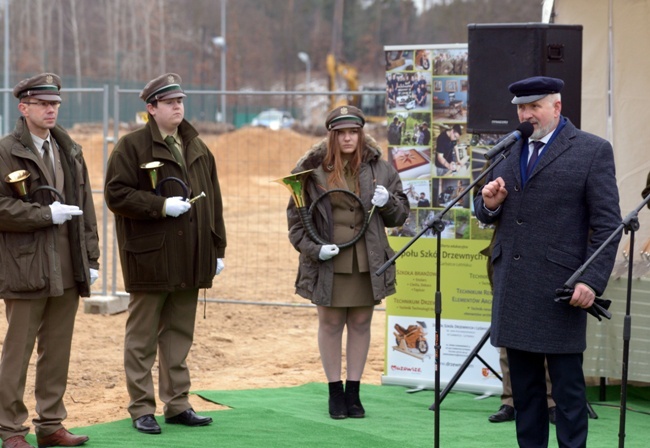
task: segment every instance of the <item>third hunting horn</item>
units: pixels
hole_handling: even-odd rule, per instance
[[[187,199],[189,196],[189,190],[187,186],[181,179],[174,177],[168,177],[158,181],[158,169],[164,165],[162,162],[156,161],[140,164],[140,168],[146,171],[149,177],[151,184],[152,188],[158,196],[161,196],[161,188],[163,184],[169,181],[174,181],[178,183],[181,187],[184,193],[182,197],[183,199]]]
[[[334,193],[342,193],[350,195],[363,207],[363,205],[360,198],[349,190],[341,189],[331,189],[315,199],[309,207],[306,206],[304,195],[304,183],[314,169],[300,172],[275,180],[274,181],[286,186],[290,191],[305,230],[311,239],[315,242],[322,245],[334,244],[324,240],[316,231],[313,224],[312,215],[318,203],[329,194]],[[374,205],[369,212],[360,231],[350,241],[340,244],[335,244],[341,249],[354,245],[363,235],[367,229],[375,207]]]

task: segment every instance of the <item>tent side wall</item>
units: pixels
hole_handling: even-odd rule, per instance
[[[640,191],[645,187],[650,165],[650,133],[647,129],[648,109],[650,102],[650,49],[644,46],[650,44],[650,0],[555,0],[555,23],[583,25],[582,129],[611,140],[614,147],[621,200],[620,205],[624,216],[635,208],[641,201]],[[640,228],[636,235],[636,249],[650,237],[650,210],[644,208],[639,214]],[[610,72],[612,79],[610,96],[609,87]],[[612,106],[609,114],[610,97]]]

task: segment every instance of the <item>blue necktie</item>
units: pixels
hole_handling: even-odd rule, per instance
[[[541,147],[545,145],[545,143],[541,141],[534,141],[533,144],[533,151],[531,156],[528,162],[527,169],[527,176],[530,176],[536,161],[539,155],[539,151]]]

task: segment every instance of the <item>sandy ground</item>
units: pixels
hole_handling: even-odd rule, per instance
[[[286,240],[286,224],[284,210],[290,193],[270,180],[288,175],[301,154],[319,138],[288,131],[275,132],[258,129],[246,129],[219,136],[203,136],[215,153],[224,194],[228,242],[226,268],[206,297],[266,303],[271,305],[208,302],[205,308],[201,301],[198,311],[194,345],[188,360],[192,375],[192,390],[243,389],[290,386],[324,381],[316,340],[317,324],[315,308],[299,306],[277,306],[272,303],[304,305],[308,302],[292,294],[297,256]],[[65,424],[70,428],[129,418],[123,366],[123,342],[126,313],[111,315],[86,314],[81,301],[76,323],[67,393],[65,398],[68,414]],[[362,382],[379,385],[383,370],[385,313],[377,310],[373,324],[373,340]],[[94,188],[101,189],[103,160],[101,135],[77,133],[72,135],[84,148]],[[34,355],[29,369],[24,401],[34,417]],[[218,409],[218,406],[193,397],[191,402],[197,411]],[[112,252],[112,216],[108,224],[109,237],[101,242],[103,251]],[[102,219],[102,199],[100,193],[95,198],[98,220]],[[111,291],[112,269],[110,265],[100,273],[108,272],[107,288]],[[3,317],[0,321],[0,333],[4,339],[6,321]],[[96,294],[103,286],[100,279],[93,290]],[[0,301],[0,313],[4,314],[4,302]],[[118,268],[118,291],[122,290]],[[156,413],[163,413],[160,402]],[[323,407],[327,402],[323,396]]]
[[[315,309],[298,307],[247,305],[216,303],[207,303],[205,320],[202,302],[198,310],[194,344],[188,362],[192,375],[192,391],[281,387],[325,381],[318,352],[316,337],[317,325]],[[123,341],[126,313],[111,315],[85,314],[81,305],[78,313],[74,336],[68,386],[65,401],[68,412],[67,426],[72,428],[128,418],[128,399],[123,368]],[[379,384],[383,368],[383,329],[385,312],[379,311],[375,314],[372,346],[363,379],[364,383]],[[33,418],[34,401],[33,392],[35,356],[29,368],[25,400]],[[221,407],[193,396],[191,401],[196,411],[215,410]],[[162,414],[162,404],[158,403],[157,413]],[[153,373],[157,379],[157,364]],[[2,333],[6,326],[3,320]],[[322,404],[326,407],[326,396]]]

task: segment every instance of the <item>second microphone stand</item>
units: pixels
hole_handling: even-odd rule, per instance
[[[434,345],[435,355],[435,378],[434,382],[435,396],[433,407],[435,411],[434,426],[434,448],[440,448],[440,404],[441,400],[440,385],[440,335],[442,306],[441,283],[441,259],[440,255],[441,251],[441,234],[445,227],[442,217],[456,204],[465,196],[486,176],[501,162],[507,158],[510,148],[508,148],[499,154],[495,154],[495,161],[488,166],[478,177],[453,200],[429,223],[379,269],[374,273],[378,276],[382,274],[414,243],[427,232],[431,229],[436,233],[437,242],[436,261],[436,286],[434,307],[435,317],[435,341]]]
[[[610,243],[620,232],[630,233],[630,240],[627,290],[626,297],[626,310],[624,319],[623,334],[623,348],[620,405],[619,434],[619,448],[624,448],[625,428],[626,420],[629,349],[631,334],[631,298],[633,271],[633,261],[635,233],[639,228],[638,213],[650,200],[650,194],[638,206],[623,219],[621,223],[591,256],[567,281],[564,286],[566,288],[573,288],[586,269]]]

